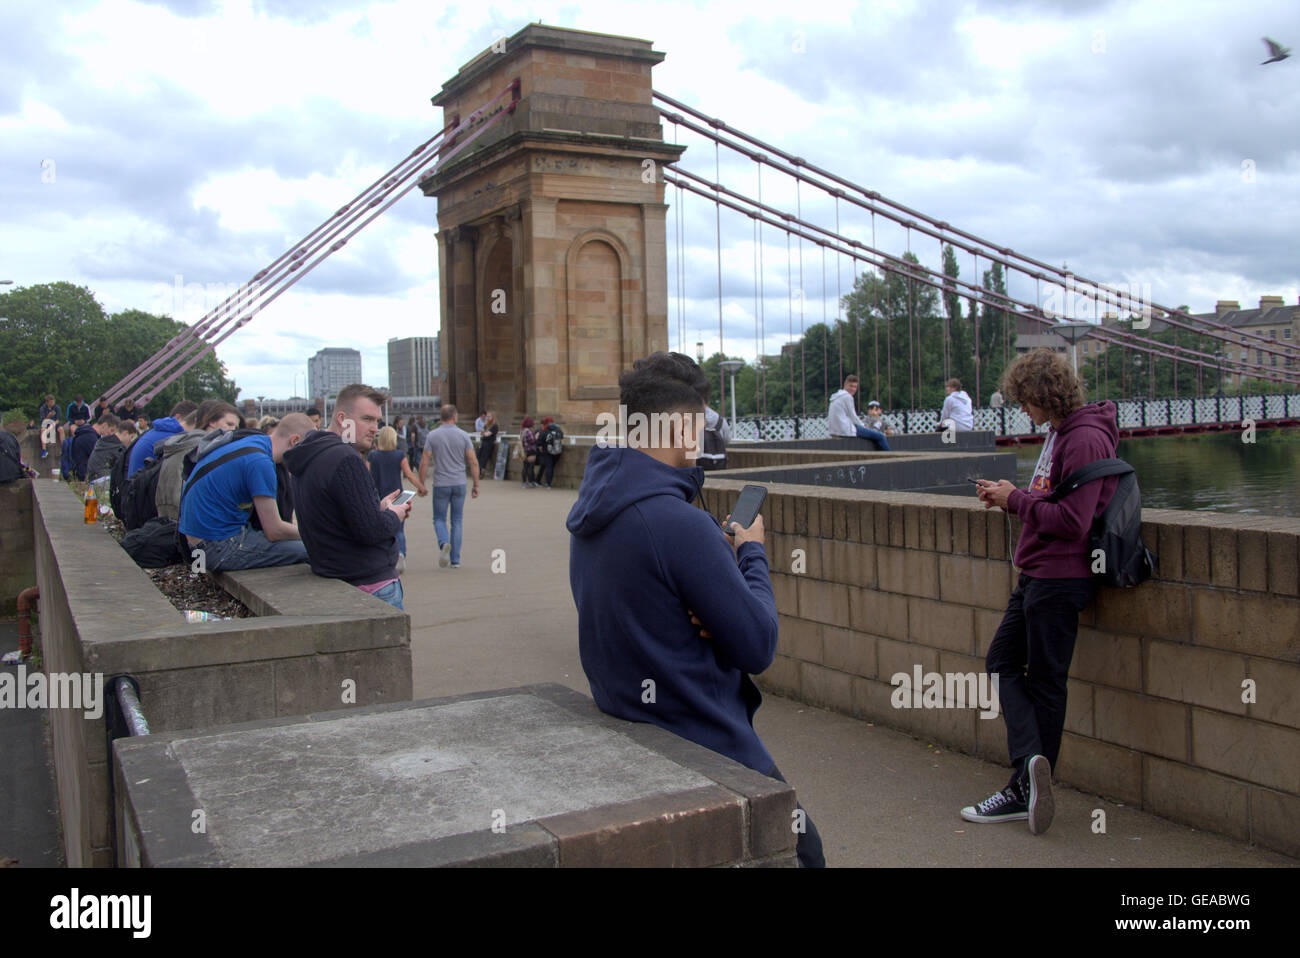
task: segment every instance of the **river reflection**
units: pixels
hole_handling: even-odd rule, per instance
[[[1157,437],[1121,440],[1117,454],[1137,469],[1144,507],[1300,517],[1300,429],[1275,429],[1257,432],[1254,443],[1242,442],[1242,433]],[[1017,447],[1017,485],[1023,487],[1029,483],[1041,446]]]

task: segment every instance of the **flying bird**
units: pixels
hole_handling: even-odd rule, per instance
[[[1267,37],[1262,38],[1270,54],[1270,59],[1262,62],[1261,65],[1266,65],[1270,63],[1282,61],[1290,56],[1290,49]]]

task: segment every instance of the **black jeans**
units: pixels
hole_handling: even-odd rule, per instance
[[[539,452],[538,458],[539,462],[537,468],[538,482],[549,487],[552,483],[555,466],[558,461],[559,456],[554,456],[546,452]]]
[[[1095,579],[1043,579],[1021,574],[1001,623],[991,643],[986,660],[987,672],[998,677],[998,696],[1007,731],[1009,758],[1020,772],[1033,754],[1043,754],[1055,770],[1060,748],[1066,710],[1068,673],[1077,636],[1078,616],[1096,594]]]
[[[803,810],[801,805],[797,805],[797,809],[803,813],[804,831],[798,834],[796,850],[800,868],[826,868],[821,837],[810,816]],[[788,784],[775,764],[766,776]]]

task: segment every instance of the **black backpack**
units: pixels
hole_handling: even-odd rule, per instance
[[[124,482],[120,500],[120,509],[115,511],[128,531],[138,529],[150,520],[158,516],[156,501],[157,486],[162,466],[162,459],[151,456],[146,458],[143,465]],[[128,459],[130,455],[124,455],[123,460]],[[110,491],[110,503],[113,496]]]
[[[1055,503],[1089,482],[1111,476],[1120,476],[1114,495],[1103,513],[1094,521],[1089,540],[1093,554],[1100,550],[1104,561],[1102,570],[1094,575],[1108,585],[1120,587],[1136,586],[1150,578],[1158,561],[1157,556],[1146,548],[1141,538],[1141,498],[1134,468],[1125,461],[1111,458],[1094,461],[1069,474],[1045,500]]]
[[[188,543],[183,544],[179,535],[176,521],[166,517],[155,516],[124,535],[120,544],[141,568],[151,569],[189,562]]]
[[[546,427],[539,445],[548,455],[559,456],[563,451],[563,432],[559,426],[553,423]]]
[[[137,436],[124,450],[120,458],[114,463],[110,473],[110,503],[113,513],[120,518],[122,514],[122,499],[127,479],[127,470],[132,450],[141,437]]]

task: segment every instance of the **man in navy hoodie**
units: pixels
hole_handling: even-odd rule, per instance
[[[1055,811],[1050,782],[1060,749],[1066,711],[1067,677],[1077,634],[1078,616],[1096,594],[1089,537],[1093,522],[1109,505],[1120,478],[1114,476],[1088,482],[1057,502],[1045,501],[1066,476],[1092,462],[1115,457],[1118,432],[1115,404],[1108,402],[1085,404],[1082,386],[1067,360],[1047,349],[1038,349],[1020,358],[1005,372],[1001,388],[1007,399],[1018,402],[1036,425],[1052,423],[1027,491],[1007,481],[982,481],[978,493],[986,508],[998,507],[1021,518],[1022,526],[1013,563],[1021,572],[1002,621],[989,647],[986,664],[988,673],[998,677],[998,695],[1007,730],[1009,756],[1015,769],[1006,787],[983,801],[962,809],[961,818],[974,822],[1027,821],[1030,833],[1040,834],[1048,829]]]
[[[328,428],[309,432],[306,439],[283,455],[290,474],[298,527],[314,574],[341,579],[402,610],[403,606],[402,585],[396,569],[398,554],[397,535],[411,510],[410,502],[399,506],[392,504],[400,489],[380,500],[363,457],[370,449],[377,434],[385,396],[370,387],[354,383],[339,393]]]
[[[704,470],[695,464],[708,382],[696,363],[683,354],[659,352],[637,362],[620,376],[621,404],[626,405],[630,448],[599,445],[591,450],[577,501],[565,523],[571,534],[570,581],[579,617],[580,657],[598,708],[626,720],[652,723],[766,775],[785,781],[751,723],[762,696],[750,677],[771,665],[777,644],[778,618],[768,570],[761,515],[746,529],[733,525],[730,540],[713,517],[691,505],[704,482]],[[805,814],[797,848],[801,866],[824,866],[821,840]],[[675,414],[670,436],[637,434],[636,419]]]

